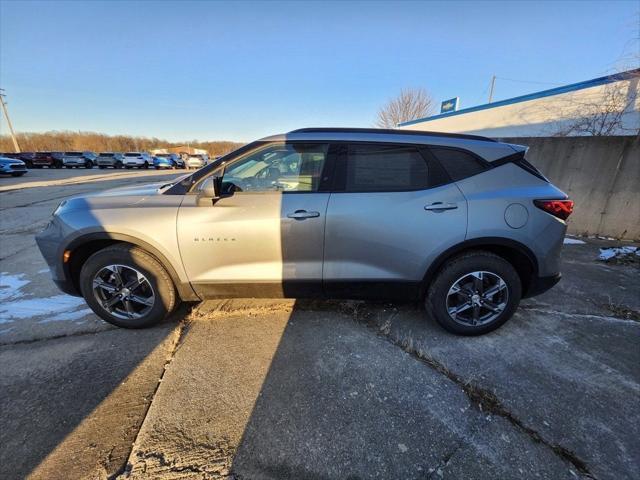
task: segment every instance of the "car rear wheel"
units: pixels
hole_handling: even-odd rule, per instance
[[[173,310],[177,302],[176,292],[172,280],[162,265],[153,257],[142,249],[127,245],[114,245],[94,253],[83,265],[80,275],[80,288],[85,299],[94,312],[109,323],[125,328],[143,328],[156,324],[168,316]]]
[[[145,161],[142,167],[142,168],[147,169],[149,168],[149,163]]]
[[[93,162],[90,160],[88,160],[85,164],[85,168],[88,169],[94,168],[93,167]]]
[[[453,258],[446,263],[429,287],[425,303],[427,313],[432,317],[444,328],[453,333],[465,335],[480,335],[491,331],[503,325],[514,313],[520,301],[522,288],[519,276],[515,269],[508,261],[497,255],[484,251],[472,251]]]
[[[23,176],[26,172],[14,172],[16,173],[11,173],[12,176],[17,177]]]
[[[123,166],[123,165],[121,161],[117,161],[115,164],[115,168],[117,169],[121,169]]]

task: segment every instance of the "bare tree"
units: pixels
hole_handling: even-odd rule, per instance
[[[434,102],[431,96],[424,89],[418,88],[410,88],[402,90],[398,96],[390,100],[379,110],[376,125],[381,128],[396,128],[399,123],[413,120],[425,117],[432,113],[434,106]]]
[[[628,120],[630,115],[638,115],[634,110],[638,94],[638,84],[640,80],[640,71],[634,71],[629,82],[619,81],[608,84],[602,89],[601,93],[582,98],[568,97],[560,106],[561,117],[574,117],[569,121],[559,122],[553,136],[600,136],[623,135],[634,135],[638,134],[637,122],[631,122],[630,126]]]

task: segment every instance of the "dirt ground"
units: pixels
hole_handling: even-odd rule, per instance
[[[598,262],[599,247],[622,245],[614,241],[583,239],[564,245],[562,282],[544,295],[524,301],[513,319],[493,333],[474,339],[444,333],[417,305],[364,302],[269,300],[233,300],[184,305],[164,324],[138,332],[114,328],[98,319],[81,300],[58,292],[34,243],[34,234],[42,228],[56,205],[69,196],[127,184],[172,178],[183,172],[120,172],[100,170],[36,170],[21,179],[0,178],[0,478],[165,478],[294,479],[559,478],[640,479],[640,276],[637,262]]]

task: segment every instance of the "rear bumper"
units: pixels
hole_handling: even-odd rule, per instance
[[[556,274],[551,276],[538,277],[534,277],[525,294],[523,297],[527,298],[539,295],[547,291],[556,285],[560,281],[562,276],[560,272]]]

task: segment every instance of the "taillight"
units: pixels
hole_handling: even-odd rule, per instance
[[[574,203],[572,200],[564,199],[566,200],[534,200],[534,204],[539,208],[554,216],[563,220],[565,220],[570,216],[573,211]]]

